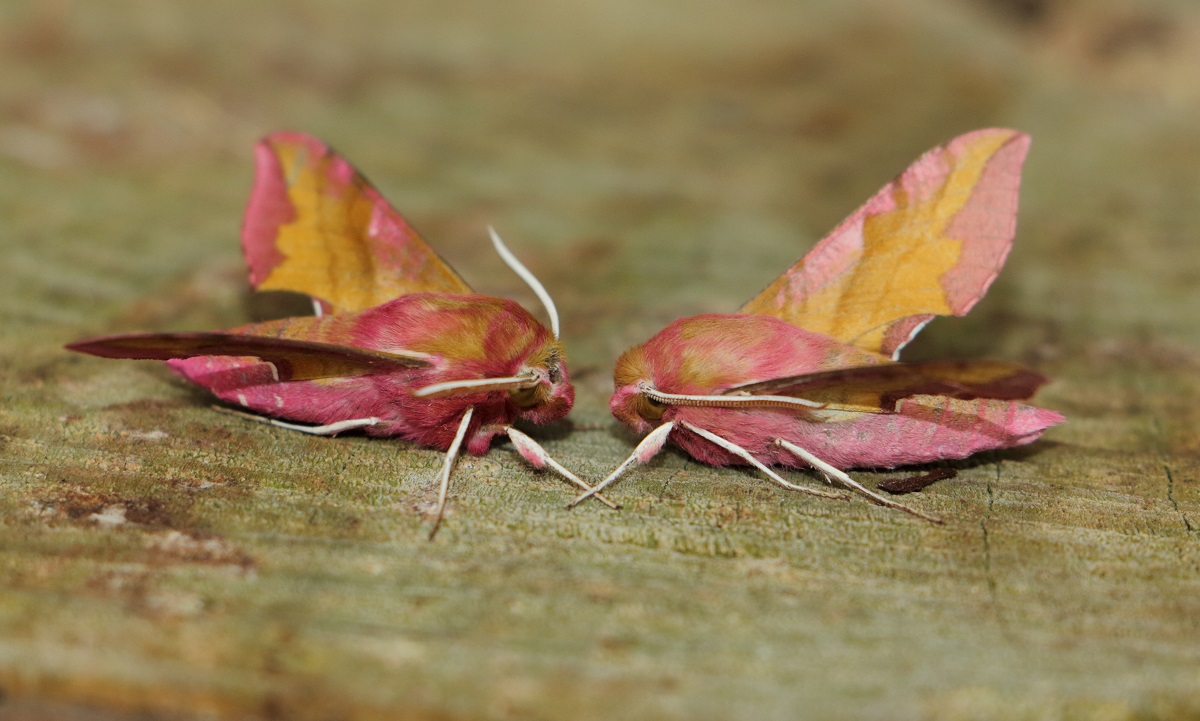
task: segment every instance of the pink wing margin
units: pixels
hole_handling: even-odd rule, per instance
[[[1002,268],[1015,235],[1021,169],[1029,148],[1030,136],[1009,129],[984,129],[965,134],[928,152],[852,214],[771,285],[741,308],[740,312],[777,316],[797,326],[823,333],[892,358],[936,315],[965,315],[985,293]]]

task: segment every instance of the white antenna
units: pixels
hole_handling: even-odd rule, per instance
[[[795,406],[814,409],[826,409],[830,404],[816,402],[801,398],[788,396],[736,394],[724,395],[691,395],[667,393],[650,387],[639,386],[639,390],[648,397],[661,403],[669,405],[721,407],[729,408],[775,406]]]
[[[535,387],[539,384],[537,378],[531,374],[519,376],[483,378],[442,382],[423,387],[412,391],[412,395],[416,397],[432,396],[452,392],[489,392],[495,390],[515,390]]]
[[[489,225],[488,229],[494,248],[503,261],[530,287],[546,309],[554,336],[558,339],[560,331],[559,319],[556,307],[551,297],[540,282],[514,255],[503,242],[493,227]]]

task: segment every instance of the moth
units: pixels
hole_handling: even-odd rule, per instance
[[[67,345],[68,349],[104,357],[165,360],[173,372],[274,426],[328,437],[355,428],[373,436],[397,436],[447,452],[440,473],[431,539],[441,524],[452,467],[461,448],[474,455],[486,453],[496,436],[507,436],[521,455],[536,468],[548,467],[585,491],[591,487],[550,457],[538,443],[512,425],[519,417],[540,425],[565,417],[574,402],[556,308],[542,285],[508,250],[494,230],[489,229],[495,250],[541,299],[552,326],[548,329],[515,301],[476,294],[359,172],[321,141],[297,132],[279,132],[266,137],[255,147],[255,177],[242,228],[242,244],[253,290],[296,292],[311,297],[315,314],[251,324],[220,332],[135,334],[94,338]]]
[[[1015,234],[1020,172],[1031,141],[1027,135],[1007,129],[986,129],[965,134],[924,154],[735,314],[710,314],[676,320],[649,340],[626,351],[616,363],[610,409],[617,419],[646,436],[624,463],[571,506],[608,487],[636,463],[645,463],[671,441],[697,460],[715,466],[750,465],[786,489],[818,495],[838,495],[796,485],[779,476],[770,466],[810,468],[877,503],[938,523],[938,518],[881,496],[852,479],[844,469],[892,467],[966,457],[974,453],[1030,443],[1064,418],[1059,413],[1023,403],[1048,379],[1013,363],[990,361],[898,362],[899,351],[936,315],[964,315],[982,297],[1004,264]]]

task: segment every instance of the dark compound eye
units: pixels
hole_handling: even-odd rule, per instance
[[[553,384],[559,383],[562,379],[562,373],[560,365],[552,365],[548,370],[548,380]]]
[[[662,418],[668,405],[649,396],[643,393],[636,396],[636,407],[638,414],[648,421],[656,421]]]

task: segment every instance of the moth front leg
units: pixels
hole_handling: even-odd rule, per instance
[[[500,431],[508,436],[517,450],[524,459],[536,468],[548,467],[556,472],[569,482],[589,492],[595,490],[591,486],[554,460],[542,446],[529,436],[512,426],[501,426]],[[615,510],[620,509],[618,505],[601,495],[596,494],[596,498]]]
[[[380,418],[374,417],[346,420],[324,425],[314,426],[290,423],[269,417],[237,410],[221,406],[212,406],[217,411],[249,420],[277,427],[313,435],[332,436],[342,432],[376,425],[382,422]]]
[[[646,463],[661,451],[671,431],[675,427],[675,422],[668,422],[656,428],[641,441],[630,456],[616,469],[599,484],[575,499],[566,506],[568,510],[573,508],[581,502],[607,488],[636,463]]]
[[[848,488],[861,494],[879,505],[909,513],[922,519],[937,524],[942,524],[943,520],[935,516],[929,515],[900,503],[891,500],[871,491],[854,480],[844,472],[817,457],[808,451],[784,439],[776,439],[775,444],[786,450],[807,463],[825,475],[828,479],[835,480]]]

